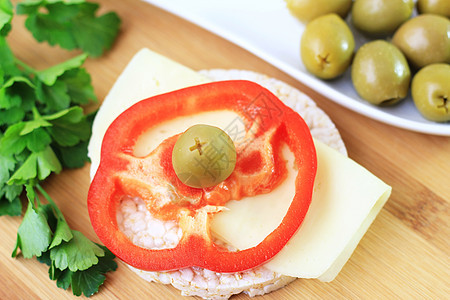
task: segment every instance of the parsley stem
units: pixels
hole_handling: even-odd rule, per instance
[[[50,204],[55,211],[58,217],[65,222],[66,222],[64,216],[56,204],[53,200],[48,194],[42,187],[40,184],[36,184],[36,187],[39,191],[46,199]]]
[[[27,193],[27,196],[29,203],[35,211],[37,211],[40,204],[40,202],[39,198],[37,194],[35,194],[33,185],[31,182],[27,184],[25,184],[25,188]]]
[[[41,117],[41,116],[36,106],[33,106],[32,109],[33,116],[35,120]]]
[[[26,73],[31,74],[36,74],[37,72],[36,70],[28,65],[24,62],[15,57],[14,58],[15,63],[23,69]]]

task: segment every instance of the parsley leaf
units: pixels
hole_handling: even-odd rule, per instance
[[[73,272],[67,269],[62,271],[54,267],[48,270],[50,271],[52,269],[53,271],[53,278],[50,279],[55,280],[57,280],[57,286],[60,288],[66,289],[66,290],[70,287],[72,282],[72,278]]]
[[[0,215],[18,216],[21,215],[22,209],[22,205],[18,196],[21,193],[22,189],[20,189],[19,193],[13,198],[11,200],[6,197],[2,195],[0,198]],[[8,185],[5,189],[6,189],[10,188],[9,187]],[[18,186],[13,186],[16,187]]]
[[[98,287],[103,284],[106,278],[105,274],[110,271],[115,271],[117,268],[117,264],[114,260],[115,257],[106,247],[98,245],[106,252],[104,256],[98,258],[98,263],[88,269],[81,271],[76,271],[74,272],[67,268],[68,269],[61,270],[57,268],[46,253],[42,256],[41,261],[46,263],[50,266],[49,271],[49,278],[57,281],[57,286],[64,289],[72,288],[73,295],[80,296],[83,294],[88,297],[94,294],[98,291]]]
[[[86,161],[89,161],[87,148],[88,144],[88,141],[84,141],[74,146],[69,147],[65,147],[57,145],[54,145],[53,148],[63,167],[68,168],[75,168],[82,167]]]
[[[5,110],[0,109],[0,127],[3,125],[9,125],[14,124],[21,121],[24,117],[25,116],[25,112],[19,107],[12,107],[11,109]]]
[[[0,154],[0,186],[4,184],[8,181],[10,175],[8,174],[10,173],[9,171],[13,170],[15,165],[15,161],[14,159],[10,157],[4,156]]]
[[[35,152],[39,152],[45,150],[45,149],[51,142],[51,138],[47,131],[42,128],[38,128],[30,132],[27,136],[27,147],[30,151]]]
[[[51,231],[44,213],[40,210],[35,211],[30,204],[27,209],[22,222],[20,226],[19,226],[17,238],[16,247],[13,252],[13,257],[15,257],[17,253],[17,249],[20,248],[23,256],[26,258],[30,258],[34,256],[40,256],[45,251],[46,251],[51,241]]]
[[[11,25],[10,23],[12,19],[13,15],[13,7],[10,1],[8,0],[0,0],[0,36],[6,36],[11,29]]]
[[[25,122],[22,122],[15,124],[8,127],[3,136],[0,140],[0,154],[3,154],[5,156],[11,156],[15,154],[19,154],[21,152],[26,148],[27,140],[20,135],[20,133],[25,126]]]
[[[3,71],[5,73],[1,76],[5,76],[5,74],[16,74],[18,73],[18,69],[15,64],[14,60],[14,56],[8,44],[7,43],[6,38],[0,34],[0,67]],[[4,1],[5,0],[0,0],[0,1]]]
[[[96,15],[99,5],[95,3],[80,1],[65,1],[61,0],[50,3],[43,1],[31,1],[20,3],[17,9],[18,14],[24,14],[28,15],[25,25],[39,42],[47,41],[51,45],[58,45],[68,50],[81,49],[86,53],[95,57],[102,55],[104,51],[110,49],[120,26],[120,18],[113,12],[107,13],[98,17]],[[42,12],[39,8],[45,8],[46,12]]]
[[[17,256],[19,248],[25,258],[36,256],[39,261],[49,266],[49,276],[51,280],[56,280],[58,287],[66,289],[72,287],[73,294],[78,296],[82,294],[89,296],[97,292],[100,286],[104,281],[107,272],[116,270],[117,265],[114,261],[115,256],[105,247],[97,244],[86,238],[81,232],[70,229],[62,213],[54,202],[39,184],[36,185],[37,189],[50,202],[45,205],[40,204],[39,198],[32,184],[27,184],[27,193],[29,204],[22,223],[19,228],[16,246],[12,254],[13,257]]]
[[[82,54],[64,62],[51,67],[44,70],[36,72],[37,77],[45,84],[49,86],[53,85],[56,81],[58,77],[65,73],[67,71],[72,69],[79,68],[83,64],[87,57],[87,54]]]
[[[43,118],[49,119],[52,127],[48,129],[51,135],[55,142],[62,146],[73,146],[77,144],[81,141],[87,141],[91,134],[91,122],[88,121],[80,107],[74,107],[64,110],[59,113],[58,117],[54,118],[52,116]]]
[[[91,84],[91,78],[89,74],[84,68],[78,68],[67,71],[63,74],[60,79],[66,84],[67,88],[67,92],[71,99],[72,103],[83,105],[89,103],[90,100],[96,101],[97,99]]]
[[[120,20],[115,13],[108,13],[96,18],[95,14],[98,8],[98,4],[88,3],[81,6],[81,10],[84,16],[83,18],[78,18],[74,19],[73,28],[74,28],[73,33],[76,41],[80,48],[93,56],[100,56],[103,52],[111,47],[120,24]],[[90,36],[96,36],[96,39],[89,39]]]
[[[10,184],[26,184],[29,180],[36,179],[43,180],[49,176],[51,172],[59,173],[63,169],[58,159],[50,146],[47,146],[43,151],[35,152],[31,153],[25,161],[15,173],[11,177],[8,182]]]
[[[51,245],[50,244],[49,249],[51,249],[59,245],[64,242],[69,242],[73,237],[72,231],[64,219],[59,218],[57,221],[57,225]]]
[[[90,76],[81,66],[87,57],[87,54],[82,54],[67,61],[44,70],[35,73],[37,77],[36,84],[36,96],[39,101],[46,106],[45,112],[57,112],[69,108],[71,104],[87,104],[91,100],[97,100],[92,87]]]
[[[63,270],[67,268],[72,271],[85,270],[98,263],[98,257],[105,254],[104,250],[88,239],[78,231],[72,230],[73,237],[68,243],[62,243],[56,247],[52,248],[50,252],[50,257],[55,263],[56,267]]]
[[[105,256],[99,258],[99,263],[87,270],[73,273],[72,278],[72,288],[73,294],[79,296],[83,293],[87,297],[91,296],[98,291],[98,286],[102,285],[106,278],[104,274],[110,271],[113,271],[117,269],[117,265],[112,258],[114,257],[109,250]],[[102,247],[103,248],[106,252],[106,248]]]
[[[22,75],[12,75],[0,88],[0,111],[4,110],[7,112],[12,109],[18,109],[22,110],[23,114],[23,119],[25,118],[26,114],[30,113],[32,109],[35,105],[35,86],[33,82],[28,78]]]
[[[0,215],[5,215],[16,216],[21,214],[22,206],[19,197],[22,191],[22,186],[11,185],[7,185],[7,181],[9,180],[11,171],[14,171],[16,165],[16,161],[13,157],[0,154]]]
[[[42,81],[37,81],[36,93],[38,100],[46,105],[46,112],[58,111],[69,108],[70,102],[70,98],[67,92],[67,86],[61,81],[54,82],[56,83],[51,86],[46,86]]]

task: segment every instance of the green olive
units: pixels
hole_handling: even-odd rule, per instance
[[[191,187],[198,188],[204,188],[213,186],[225,180],[233,172],[236,162],[236,150],[232,140],[222,129],[213,126],[200,124],[191,127],[181,134],[174,146],[172,154],[172,161],[173,167],[178,178],[185,184]]]
[[[411,75],[409,67],[405,57],[395,46],[388,42],[383,40],[376,40],[365,44],[359,49],[355,55],[351,71],[351,76],[354,87],[361,98],[362,98],[373,104],[380,105],[390,105],[396,103],[407,96]]]
[[[411,17],[414,6],[413,0],[356,0],[353,5],[352,10],[352,21],[355,27],[355,28],[368,35],[381,37],[386,36],[392,33],[403,23]]]
[[[418,0],[417,3],[417,8],[419,13],[422,14],[437,14],[448,17],[450,18],[450,1],[448,0]]]
[[[431,64],[419,70],[412,80],[411,91],[413,100],[417,108],[422,115],[429,120],[441,122],[450,121],[450,65],[441,63],[442,64]]]
[[[405,55],[412,66],[419,68],[434,63],[450,63],[450,19],[441,16],[429,14],[423,14],[409,20],[402,25],[394,34],[392,41]]]
[[[301,58],[307,70],[316,76],[325,79],[332,79],[342,74],[347,69],[351,62],[355,46],[353,34],[345,22],[337,14],[329,14],[319,17],[307,24],[303,33],[301,40]]]
[[[335,13],[339,15],[343,18],[346,17],[351,7],[352,0],[285,0],[288,8],[292,14],[302,22],[307,23],[312,20],[320,16],[331,13]]]

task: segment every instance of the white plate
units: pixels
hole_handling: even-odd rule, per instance
[[[233,42],[263,59],[332,100],[341,105],[366,116],[391,125],[414,131],[430,134],[450,136],[450,123],[434,123],[423,118],[416,109],[410,97],[392,107],[380,107],[374,106],[361,99],[357,94],[352,85],[349,70],[341,78],[331,81],[323,81],[309,74],[305,69],[301,61],[299,52],[300,44],[300,38],[305,26],[295,19],[289,12],[283,0],[144,0],[181,17]],[[361,35],[355,34],[357,47],[366,41]]]

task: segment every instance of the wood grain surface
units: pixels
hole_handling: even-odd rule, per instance
[[[332,283],[324,283],[317,280],[298,279],[287,287],[256,299],[450,299],[449,245],[450,235],[449,223],[450,177],[450,138],[416,133],[393,127],[370,119],[343,108],[248,52],[227,41],[160,9],[138,0],[101,1],[101,12],[115,10],[122,19],[121,34],[111,50],[102,58],[86,60],[85,66],[91,74],[97,96],[102,100],[132,56],[141,48],[147,47],[179,62],[195,70],[214,68],[234,68],[252,70],[280,79],[296,87],[310,96],[332,118],[339,130],[348,149],[349,156],[393,187],[393,194],[337,278]],[[75,299],[71,292],[57,288],[54,282],[48,279],[47,267],[33,259],[11,258],[21,217],[0,217],[0,299]],[[89,238],[98,241],[90,224],[86,204],[86,198],[89,185],[89,164],[80,169],[63,171],[60,175],[52,176],[44,183],[44,187],[62,210],[71,228],[82,231]],[[106,282],[94,299],[176,299],[183,298],[175,288],[161,284],[147,283],[135,275],[123,263],[119,262],[118,271],[108,274]],[[17,57],[37,69],[42,69],[79,54],[50,47],[46,44],[37,44],[23,25],[24,17],[16,17],[13,22],[13,30],[7,39]],[[247,295],[238,295],[232,299],[247,299]]]

